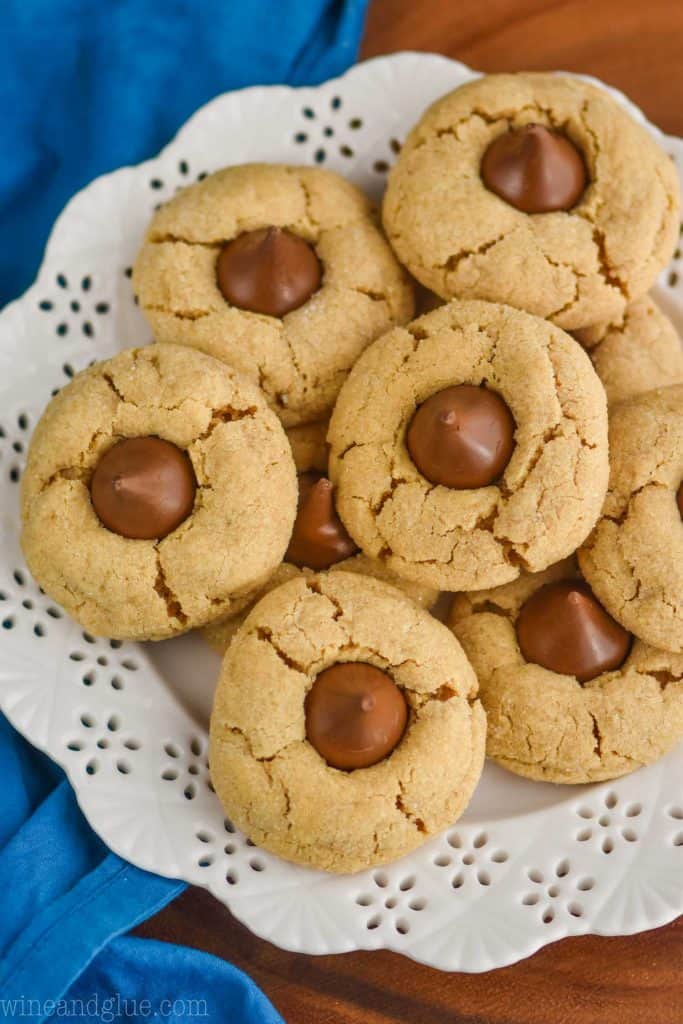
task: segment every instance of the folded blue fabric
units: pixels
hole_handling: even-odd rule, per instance
[[[65,1007],[66,1012],[88,1005],[89,1000],[103,1024],[114,1024],[120,1018],[148,1021],[151,1012],[169,1022],[189,1024],[219,1021],[223,1024],[283,1024],[282,1019],[262,993],[241,971],[212,955],[159,942],[124,936],[113,941],[107,952],[94,960],[89,971],[68,994],[74,1005]],[[109,996],[109,1002],[93,1000],[93,992],[127,993],[119,998]]]
[[[342,73],[356,58],[367,0],[249,0],[122,0],[94,3],[83,0],[4,0],[0,8],[0,150],[0,306],[23,291],[34,278],[51,225],[70,196],[97,175],[153,156],[198,107],[220,92],[254,84],[313,84]]]
[[[27,744],[0,715],[0,778],[2,782],[0,825],[0,881],[3,891],[0,919],[0,1018],[20,1018],[27,1024],[36,1024],[53,1016],[68,1021],[92,1018],[110,1024],[120,1021],[148,1021],[152,1017],[166,1021],[229,1021],[238,1024],[282,1024],[281,1018],[248,976],[222,960],[196,950],[154,941],[119,936],[168,903],[185,887],[183,882],[165,879],[138,869],[108,851],[83,819],[72,790],[57,767]]]
[[[367,0],[251,0],[246,4],[221,0],[118,0],[102,4],[79,0],[5,0],[0,9],[0,145],[0,305],[17,296],[34,278],[52,222],[71,195],[98,174],[154,156],[196,108],[223,91],[257,83],[313,84],[343,72],[356,58]],[[169,902],[185,885],[136,869],[110,852],[90,830],[61,771],[19,737],[0,714],[0,885],[3,893],[0,920],[0,1016],[38,1023],[52,1016],[68,1021],[93,1017],[103,1022],[220,1020],[236,1024],[281,1024],[281,1018],[249,978],[225,962],[196,950],[123,936],[131,927]]]

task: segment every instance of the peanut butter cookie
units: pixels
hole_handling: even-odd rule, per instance
[[[581,570],[602,603],[615,618],[643,641],[663,650],[680,653],[683,649],[683,383],[640,395],[615,407],[610,413],[610,483],[601,519],[578,554]]]
[[[410,132],[389,178],[383,209],[384,227],[399,258],[422,284],[446,298],[476,298],[508,303],[550,320],[568,330],[620,319],[629,304],[645,294],[674,251],[679,229],[679,186],[673,163],[652,138],[605,90],[573,77],[547,73],[490,74],[467,83],[434,103]]]
[[[275,570],[286,548],[296,511],[296,474],[285,432],[256,387],[226,365],[201,352],[178,346],[158,345],[123,352],[78,374],[49,404],[34,433],[22,485],[23,549],[30,569],[40,586],[93,634],[122,639],[159,639],[180,633],[225,614]]]
[[[257,844],[285,858],[334,872],[352,872],[400,857],[455,821],[467,805],[482,768],[485,740],[485,718],[478,699],[476,676],[450,631],[390,585],[341,571],[315,577],[294,579],[265,596],[250,613],[228,649],[215,697],[210,729],[210,768],[213,785],[230,819]]]
[[[563,783],[586,783],[617,777],[659,759],[683,737],[683,655],[663,652],[633,638],[610,617],[580,577],[573,557],[539,574],[524,574],[517,580],[500,588],[455,596],[449,620],[477,674],[488,724],[487,754],[509,770],[532,779]]]
[[[134,268],[133,287],[156,340],[191,345],[232,365],[258,383],[285,426],[312,421],[328,415],[348,370],[365,347],[394,324],[408,321],[415,309],[412,286],[374,222],[366,196],[340,176],[317,168],[262,164],[228,167],[183,190],[154,215]]]
[[[647,296],[628,306],[622,319],[612,324],[604,324],[572,333],[588,351],[592,362],[604,386],[610,406],[639,394],[660,387],[683,382],[683,351],[676,328],[651,298]]]
[[[337,508],[346,528],[364,553],[405,578],[444,590],[477,589],[513,580],[523,569],[537,571],[570,554],[585,539],[600,514],[608,479],[606,400],[604,391],[585,352],[573,339],[548,322],[508,307],[482,302],[452,302],[377,340],[357,362],[340,394],[329,428],[330,476],[337,489]]]

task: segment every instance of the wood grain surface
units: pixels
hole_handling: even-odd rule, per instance
[[[445,54],[485,71],[559,69],[593,74],[627,93],[661,129],[674,134],[683,134],[683,106],[680,95],[683,84],[683,3],[679,0],[431,0],[378,0],[370,5],[362,58],[404,49],[432,51]]]
[[[667,927],[632,937],[566,939],[509,968],[480,975],[446,975],[387,952],[359,953],[316,958],[283,952],[253,936],[203,890],[191,889],[164,911],[138,929],[138,934],[201,948],[233,962],[256,980],[289,1024],[501,1024],[681,1024],[683,1020],[683,917]],[[409,48],[444,53],[483,70],[561,69],[591,73],[624,90],[665,131],[683,135],[683,0],[402,0],[377,0],[371,5],[362,52],[363,58]]]

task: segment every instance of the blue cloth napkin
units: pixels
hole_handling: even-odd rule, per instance
[[[70,196],[98,174],[151,157],[166,143],[194,110],[218,93],[252,84],[313,84],[342,73],[356,58],[367,0],[139,0],[5,0],[0,7],[0,145],[0,306],[18,295],[34,278],[51,225]],[[105,1024],[155,1020],[187,1022],[220,1020],[233,1024],[282,1024],[280,1016],[249,978],[228,963],[195,950],[124,936],[125,932],[169,902],[185,885],[141,871],[112,854],[90,830],[61,771],[19,737],[0,714],[0,1016],[35,1024],[52,1016],[66,1021],[96,1018]]]
[[[342,73],[356,58],[367,0],[71,0],[4,0],[0,6],[0,216],[0,306],[22,292],[34,279],[51,225],[69,198],[97,175],[152,157],[198,107],[222,91],[255,84],[314,84]]]
[[[107,1023],[156,1020],[185,1022],[226,1020],[238,1024],[282,1024],[281,1018],[248,976],[220,959],[193,949],[120,935],[171,901],[186,886],[137,869],[109,851],[83,819],[72,790],[59,769],[25,742],[0,715],[0,776],[3,794],[0,821],[0,878],[3,890],[0,920],[0,1017],[34,1024],[53,1016],[66,1022],[94,1018]]]

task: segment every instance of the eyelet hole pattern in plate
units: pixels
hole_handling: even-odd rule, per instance
[[[597,842],[600,849],[605,856],[611,854],[618,842],[637,843],[641,837],[637,820],[643,812],[643,804],[639,801],[620,802],[618,794],[613,790],[608,790],[603,798],[601,804],[594,806],[583,804],[576,809],[577,817],[587,823],[575,833],[575,839],[581,843],[587,843],[592,840]]]
[[[461,821],[401,861],[346,878],[307,872],[257,848],[225,817],[209,784],[206,732],[168,691],[146,647],[98,638],[80,629],[32,582],[18,544],[18,497],[30,436],[48,399],[94,361],[150,338],[133,296],[131,277],[137,243],[154,208],[221,165],[250,159],[309,164],[345,173],[379,201],[390,168],[412,123],[432,100],[469,76],[458,64],[429,55],[399,55],[360,66],[343,79],[314,89],[274,93],[259,89],[216,99],[157,159],[101,180],[94,191],[75,199],[62,216],[35,287],[0,315],[0,349],[8,355],[0,415],[0,464],[7,529],[0,541],[0,621],[3,626],[3,681],[0,702],[17,726],[65,767],[89,819],[101,834],[131,861],[207,887],[247,924],[272,941],[310,953],[387,945],[448,969],[486,969],[519,958],[546,941],[596,928],[605,934],[663,923],[683,909],[682,888],[662,884],[683,860],[683,803],[673,781],[681,772],[680,757],[667,772],[660,765],[615,782],[574,790],[569,787],[547,805],[517,807],[535,784],[509,778],[515,796],[495,813],[476,803]],[[658,283],[659,293],[683,312],[683,272],[680,249]],[[635,912],[618,886],[625,877],[638,879],[640,897]],[[683,145],[670,139],[677,168],[683,167]]]
[[[527,876],[532,885],[521,897],[522,906],[535,909],[542,923],[546,925],[553,923],[560,914],[566,914],[573,918],[582,918],[584,914],[584,904],[578,894],[588,893],[594,888],[595,882],[593,878],[576,875],[569,859],[563,858],[555,867],[553,872],[548,875],[536,868],[528,869]]]

